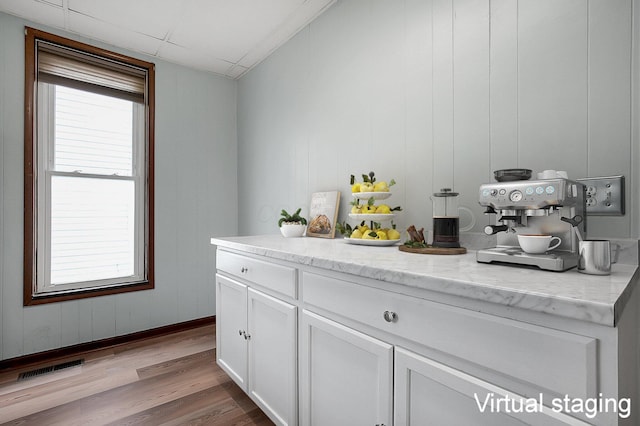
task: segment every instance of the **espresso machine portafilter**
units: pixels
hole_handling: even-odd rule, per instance
[[[578,265],[578,242],[576,231],[586,238],[586,205],[585,188],[583,184],[563,178],[554,178],[534,181],[524,180],[483,184],[479,191],[479,203],[486,208],[485,214],[495,215],[495,224],[485,227],[485,233],[489,235],[496,234],[497,246],[477,251],[477,261],[483,263],[502,263],[532,266],[551,271],[565,271]],[[525,253],[519,246],[517,235],[551,235],[561,238],[561,244],[555,249],[542,254]]]

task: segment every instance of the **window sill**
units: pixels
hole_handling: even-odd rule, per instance
[[[30,292],[24,294],[24,306],[30,306],[61,302],[110,295],[118,294],[136,291],[149,290],[154,288],[154,281],[147,280],[142,282],[124,285],[98,288],[88,288],[76,290],[67,290],[59,292],[45,293],[39,293],[35,294]]]

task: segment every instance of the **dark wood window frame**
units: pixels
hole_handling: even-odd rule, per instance
[[[25,91],[24,146],[24,293],[23,302],[24,306],[35,305],[150,289],[154,289],[154,160],[155,86],[155,65],[151,63],[45,32],[25,26]],[[146,211],[146,248],[145,277],[141,281],[117,286],[76,289],[48,294],[37,293],[37,257],[38,253],[37,240],[38,201],[37,186],[37,128],[36,117],[37,95],[37,72],[36,43],[37,39],[63,46],[88,55],[92,55],[112,61],[146,70],[145,108],[146,118],[145,123],[146,143],[146,197],[145,201]]]

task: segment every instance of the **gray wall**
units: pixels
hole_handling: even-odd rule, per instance
[[[474,209],[479,220],[476,231],[489,220],[481,215],[476,201],[478,184],[492,179],[492,170],[510,167],[567,170],[572,177],[620,174],[627,176],[628,214],[620,218],[591,220],[591,236],[638,237],[639,126],[635,115],[639,106],[638,81],[639,31],[632,23],[632,9],[638,19],[640,7],[627,0],[342,0],[237,83],[157,60],[156,127],[156,290],[34,307],[22,308],[23,104],[23,20],[0,14],[0,359],[137,331],[214,314],[214,253],[208,242],[210,236],[274,233],[280,209],[308,208],[311,192],[338,189],[343,192],[341,216],[344,220],[350,200],[348,176],[374,170],[379,177],[399,181],[389,202],[404,208],[397,221],[400,228],[413,224],[430,228],[431,204],[427,195],[447,185],[461,192],[462,203]]]
[[[238,88],[239,218],[241,234],[274,233],[280,208],[308,207],[311,192],[337,189],[343,192],[341,218],[346,219],[350,200],[348,177],[374,170],[379,177],[398,181],[389,204],[404,207],[397,221],[401,230],[410,224],[430,228],[431,204],[429,194],[447,186],[461,192],[461,203],[474,209],[478,222],[474,231],[479,232],[489,221],[476,202],[479,183],[492,181],[492,170],[515,167],[566,170],[572,178],[620,174],[627,176],[627,216],[590,219],[590,236],[638,237],[638,176],[630,173],[637,168],[637,137],[632,138],[632,102],[637,78],[632,70],[632,0],[402,0],[339,0],[332,8],[240,80]]]
[[[212,236],[233,235],[237,233],[237,191],[236,82],[147,57],[140,57],[156,63],[156,189],[155,212],[156,286],[154,290],[22,308],[23,168],[24,24],[40,28],[72,38],[76,37],[29,23],[0,12],[0,359],[6,359],[26,354],[124,334],[215,314],[214,270],[214,251],[208,240]],[[132,56],[141,56],[117,49],[110,48]]]

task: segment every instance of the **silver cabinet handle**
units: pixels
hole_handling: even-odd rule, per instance
[[[397,313],[390,311],[384,311],[383,316],[386,322],[396,322],[398,318],[398,317]]]

